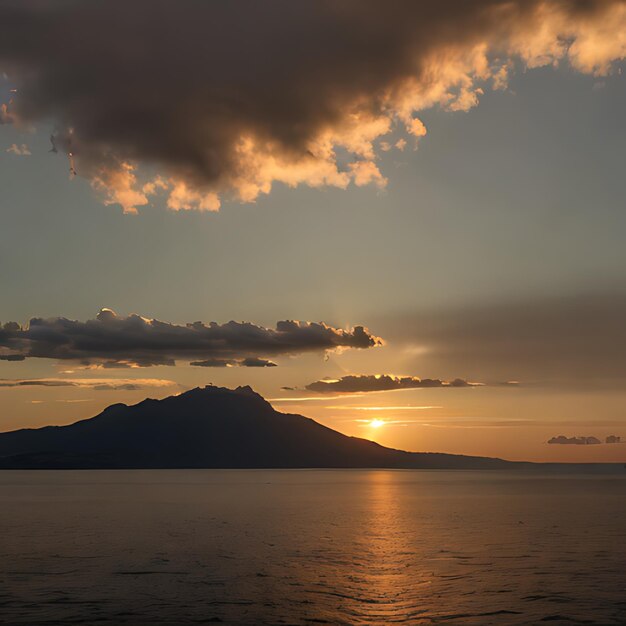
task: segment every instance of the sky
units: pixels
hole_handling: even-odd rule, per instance
[[[113,402],[133,403],[208,384],[253,386],[281,411],[304,414],[340,431],[406,450],[448,452],[540,461],[626,461],[626,444],[603,443],[612,434],[626,439],[626,264],[623,166],[626,146],[626,2],[503,2],[497,1],[295,3],[203,5],[193,2],[26,1],[0,6],[0,431],[67,423],[94,415]],[[558,438],[596,437],[601,444],[547,443]]]

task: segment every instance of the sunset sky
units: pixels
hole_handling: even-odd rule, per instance
[[[304,414],[344,433],[369,438],[391,447],[542,461],[626,461],[626,444],[604,444],[607,435],[626,437],[626,208],[625,196],[626,106],[626,1],[469,0],[454,2],[191,2],[172,20],[160,0],[129,3],[19,0],[0,5],[0,431],[67,423],[94,415],[112,403],[164,397],[198,385],[250,385],[282,411]],[[597,437],[598,445],[547,444],[558,435]]]

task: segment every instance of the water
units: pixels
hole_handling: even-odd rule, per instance
[[[626,472],[603,475],[544,475],[529,472],[315,471],[179,471],[0,472],[0,622],[7,624],[168,624],[220,622],[238,624],[439,624],[626,623]]]

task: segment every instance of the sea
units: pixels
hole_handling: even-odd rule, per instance
[[[306,470],[0,471],[0,623],[5,624],[334,624],[626,624],[626,470],[619,466],[607,471],[468,471]]]

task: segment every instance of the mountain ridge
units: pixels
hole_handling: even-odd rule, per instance
[[[248,386],[231,389],[210,385],[158,400],[147,398],[134,405],[118,403],[109,406],[96,416],[62,426],[48,426],[0,433],[0,469],[107,469],[242,468],[358,468],[431,469],[489,469],[518,467],[526,464],[493,458],[426,452],[408,452],[385,447],[369,440],[345,435],[302,415],[277,412],[268,401]]]

